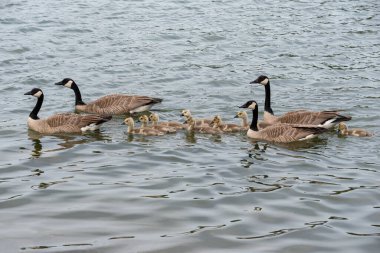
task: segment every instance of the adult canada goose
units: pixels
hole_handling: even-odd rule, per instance
[[[322,127],[330,129],[340,122],[352,120],[350,116],[346,116],[339,114],[339,111],[323,111],[317,112],[302,110],[289,112],[281,116],[277,117],[275,116],[271,107],[271,95],[270,82],[268,77],[261,75],[255,80],[251,82],[251,84],[256,83],[263,85],[265,88],[265,95],[264,118],[264,122],[270,124],[282,123],[291,124],[313,125],[315,126]]]
[[[261,130],[259,130],[257,126],[258,116],[258,104],[252,100],[247,102],[239,108],[247,108],[252,109],[253,115],[252,121],[250,127],[247,132],[247,136],[254,139],[280,143],[287,143],[309,139],[313,138],[327,130],[326,128],[313,126],[298,125],[282,124],[277,124],[269,126]]]
[[[156,129],[148,128],[140,127],[142,128],[135,128],[134,121],[135,120],[131,117],[127,117],[124,121],[124,125],[125,123],[128,127],[128,131],[127,129],[128,134],[133,134],[146,135],[155,136],[164,135],[164,132],[162,132]]]
[[[143,124],[141,126],[142,128],[146,128],[157,129],[155,130],[161,131],[167,133],[175,133],[176,131],[176,129],[175,128],[161,125],[152,125],[148,126],[149,118],[147,115],[142,115],[139,117],[139,121]]]
[[[129,114],[146,111],[150,109],[154,105],[158,103],[162,102],[162,99],[145,96],[134,95],[116,94],[107,95],[100,98],[94,101],[88,103],[84,103],[82,99],[81,93],[77,85],[71,78],[66,78],[61,81],[54,84],[61,85],[69,88],[73,90],[75,94],[75,109],[80,112],[92,113],[112,115]]]
[[[372,134],[363,129],[354,128],[352,129],[348,129],[347,125],[345,123],[341,122],[338,126],[338,134],[341,135],[347,136],[348,135],[360,137],[367,137],[372,136]]]
[[[101,124],[108,121],[112,118],[111,116],[91,115],[80,115],[72,113],[68,113],[56,114],[44,119],[39,119],[38,114],[44,101],[44,95],[41,89],[37,88],[33,88],[32,90],[23,95],[31,95],[38,98],[37,102],[34,108],[30,114],[28,120],[28,127],[33,130],[40,133],[47,134],[70,133],[80,133],[89,130],[94,130],[99,128]]]
[[[213,119],[211,123],[212,126],[221,130],[224,132],[238,132],[242,131],[247,130],[247,129],[239,125],[230,123],[224,123],[220,115],[216,115]]]
[[[153,122],[152,123],[153,125],[157,125],[169,127],[172,127],[176,129],[182,129],[186,128],[186,124],[185,124],[178,122],[173,121],[169,122],[159,122],[159,115],[156,113],[151,113],[149,117],[149,120]]]
[[[191,117],[187,117],[187,123],[188,125],[187,130],[190,132],[195,132],[209,134],[218,134],[223,133],[223,131],[217,128],[216,128],[209,126],[196,126],[196,123],[194,119],[190,116]]]
[[[190,110],[186,109],[184,109],[183,111],[182,109],[181,116],[184,116],[187,121],[190,117],[191,118],[194,120],[196,126],[210,126],[210,125],[212,121],[212,119],[195,119],[193,118],[191,113]]]

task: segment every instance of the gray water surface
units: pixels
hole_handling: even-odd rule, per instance
[[[379,111],[380,6],[378,1],[251,1],[245,0],[193,1],[111,1],[103,0],[81,1],[2,0],[0,4],[0,84],[2,113],[0,123],[0,240],[1,252],[290,252],[377,252],[380,247],[380,170],[378,126],[380,122]],[[124,117],[115,117],[98,132],[75,135],[44,136],[27,129],[26,120],[36,101],[32,97],[22,95],[36,86],[44,90],[45,100],[39,116],[44,117],[60,112],[72,112],[74,108],[73,91],[53,84],[67,77],[73,78],[81,89],[84,101],[89,101],[110,93],[140,94],[164,98],[164,102],[155,108],[163,120],[180,120],[180,111],[186,107],[199,117],[207,117],[217,114],[232,122],[238,106],[251,99],[257,100],[262,110],[264,99],[264,87],[248,85],[261,73],[271,77],[273,108],[276,115],[302,108],[312,110],[341,109],[353,117],[348,126],[364,128],[376,134],[372,138],[339,137],[332,131],[311,142],[294,145],[277,145],[249,140],[243,133],[218,136],[190,135],[185,132],[159,137],[129,137],[122,123]]]

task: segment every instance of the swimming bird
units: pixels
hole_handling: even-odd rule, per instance
[[[167,133],[175,133],[176,131],[176,129],[175,128],[161,125],[152,125],[148,126],[149,119],[147,115],[141,115],[139,118],[139,120],[142,124],[141,128],[149,128],[153,129]]]
[[[210,124],[212,121],[212,119],[197,119],[199,118],[195,119],[193,118],[191,113],[189,109],[184,109],[183,111],[182,109],[181,116],[184,116],[187,121],[188,118],[192,118],[194,121],[196,126],[210,126]]]
[[[230,123],[224,123],[220,115],[216,115],[213,119],[211,123],[212,126],[221,130],[224,132],[238,132],[242,131],[247,130],[247,129],[239,125]]]
[[[61,81],[54,84],[63,86],[73,90],[75,95],[75,108],[78,112],[95,113],[99,114],[116,115],[132,114],[149,110],[152,106],[158,103],[162,102],[162,99],[145,96],[134,95],[118,94],[113,94],[104,96],[94,101],[88,103],[84,103],[82,99],[81,93],[78,86],[73,79],[66,78]]]
[[[190,132],[195,132],[207,134],[218,134],[223,133],[223,131],[217,128],[216,128],[209,126],[204,125],[202,126],[197,126],[195,120],[190,116],[191,117],[187,117],[187,123],[188,125],[187,130]]]
[[[347,126],[345,123],[341,122],[338,126],[338,134],[341,135],[348,136],[348,135],[352,136],[363,137],[367,137],[372,136],[372,134],[363,129],[356,128],[350,129],[349,130]]]
[[[248,115],[246,111],[240,111],[238,112],[237,112],[234,118],[240,118],[242,122],[241,125],[241,126],[247,130],[248,130],[249,126],[248,121]]]
[[[82,115],[71,113],[66,113],[56,114],[44,119],[39,119],[38,114],[44,101],[44,95],[41,89],[37,88],[33,88],[32,90],[23,95],[31,95],[38,98],[37,102],[34,108],[30,114],[28,120],[28,127],[33,130],[40,133],[47,134],[72,133],[79,133],[84,132],[88,130],[95,130],[99,128],[102,123],[109,121],[113,117],[109,116],[97,115],[93,114],[89,115]]]
[[[276,117],[273,112],[271,105],[271,95],[270,82],[268,76],[261,75],[255,80],[251,82],[251,84],[256,83],[263,85],[265,88],[265,95],[264,118],[264,122],[268,124],[273,124],[282,123],[293,124],[312,125],[329,129],[333,127],[340,122],[352,120],[350,116],[345,116],[338,113],[340,112],[336,110],[328,111],[323,111],[317,112],[304,110],[292,111],[284,114],[284,115]]]
[[[245,108],[252,109],[253,115],[252,121],[250,127],[247,132],[247,136],[254,139],[272,142],[283,143],[287,143],[309,139],[313,138],[326,131],[326,128],[313,126],[297,125],[283,124],[279,123],[274,125],[269,126],[261,130],[259,130],[257,126],[258,116],[258,106],[255,100],[250,100],[239,108]]]
[[[134,119],[131,117],[127,117],[124,121],[124,125],[125,123],[128,127],[128,131],[127,129],[128,134],[135,134],[151,136],[157,136],[164,135],[164,132],[162,132],[156,129],[148,128],[140,127],[142,128],[135,128]]]
[[[159,115],[156,113],[151,113],[149,116],[149,120],[153,122],[152,123],[153,125],[157,125],[169,127],[172,127],[176,129],[185,129],[187,125],[179,122],[172,121],[166,122],[159,122]]]

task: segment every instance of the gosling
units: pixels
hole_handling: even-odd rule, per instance
[[[128,131],[127,129],[128,134],[136,134],[150,136],[157,136],[164,135],[164,132],[162,132],[158,130],[150,128],[145,128],[143,127],[139,128],[135,128],[134,125],[134,121],[132,117],[127,117],[124,121],[124,125],[125,123],[128,127]]]
[[[212,121],[211,124],[213,127],[221,130],[224,132],[230,132],[230,133],[234,132],[238,132],[243,131],[248,129],[236,124],[228,123],[223,123],[221,116],[217,115],[216,115]]]
[[[176,131],[176,129],[172,127],[163,126],[159,125],[153,125],[147,126],[149,119],[147,115],[141,115],[139,118],[139,120],[142,124],[142,128],[148,128],[153,129],[166,133],[175,133]]]
[[[159,122],[159,115],[157,113],[153,113],[149,115],[149,120],[152,121],[152,125],[155,126],[162,126],[174,128],[178,130],[181,129],[185,129],[187,125],[179,122],[172,122],[174,121],[168,122]]]
[[[363,129],[356,128],[350,129],[349,130],[347,126],[345,123],[341,122],[340,122],[338,126],[338,134],[341,135],[346,136],[350,135],[351,136],[364,137],[368,137],[372,136],[372,134]]]
[[[216,128],[209,126],[198,126],[194,125],[196,124],[195,120],[191,117],[188,117],[187,120],[188,126],[187,130],[190,132],[195,132],[207,134],[218,134],[223,133],[223,131],[217,128]]]
[[[193,118],[191,113],[190,110],[186,109],[185,109],[181,111],[181,116],[185,117],[185,118],[187,122],[190,117],[194,120],[195,124],[195,126],[202,126],[207,127],[211,126],[212,119],[195,119]]]

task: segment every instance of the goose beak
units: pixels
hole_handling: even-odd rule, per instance
[[[235,115],[234,118],[238,118],[238,115]]]
[[[32,95],[31,91],[27,92],[23,95]]]
[[[247,108],[249,107],[245,104],[240,106],[238,107],[240,108]]]
[[[124,122],[122,122],[121,125],[126,125],[126,123]]]
[[[63,85],[63,82],[61,80],[60,82],[56,82],[55,85]]]
[[[258,78],[256,79],[255,80],[250,82],[250,84],[259,83]]]

